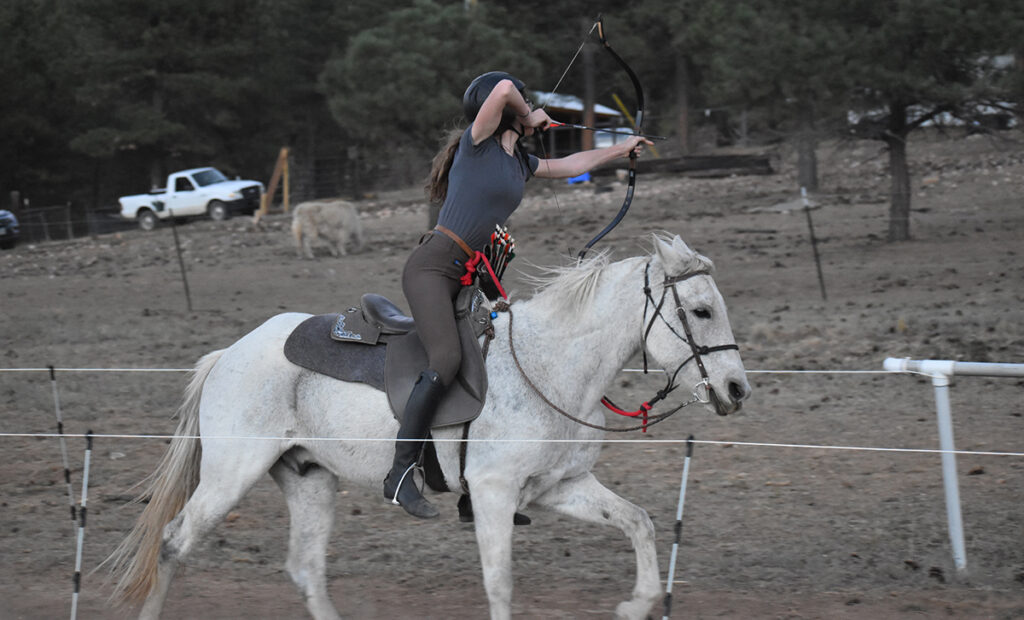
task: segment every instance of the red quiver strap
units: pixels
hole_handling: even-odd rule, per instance
[[[647,429],[648,413],[652,407],[648,402],[643,402],[638,410],[631,412],[623,410],[606,397],[602,397],[601,403],[610,410],[620,415],[631,417],[635,417],[642,416],[642,432],[646,433]]]
[[[473,285],[474,277],[479,277],[479,286],[490,301],[496,300],[499,296],[507,300],[507,296],[498,278],[495,274],[489,261],[485,255],[480,251],[476,251],[473,257],[465,263],[466,273],[461,277],[460,281],[462,285],[467,286]],[[485,269],[478,267],[482,263]]]

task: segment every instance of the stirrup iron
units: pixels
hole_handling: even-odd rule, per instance
[[[416,461],[405,469],[395,488],[395,493],[391,500],[391,504],[401,506],[401,504],[397,499],[397,497],[407,476],[411,473],[413,473],[412,483],[415,487],[415,479],[414,470],[418,469]],[[421,494],[422,496],[422,489]]]

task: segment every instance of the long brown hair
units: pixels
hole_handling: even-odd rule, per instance
[[[457,127],[449,131],[444,140],[443,146],[433,159],[431,172],[425,187],[430,203],[443,203],[446,197],[448,188],[449,174],[461,138],[465,131],[466,127]]]

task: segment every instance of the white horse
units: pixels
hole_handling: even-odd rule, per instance
[[[475,516],[475,529],[492,620],[509,619],[513,581],[511,565],[513,514],[528,505],[551,509],[586,521],[617,526],[632,540],[638,566],[632,597],[616,606],[617,618],[643,619],[662,594],[652,524],[646,512],[604,487],[590,471],[599,456],[604,418],[598,402],[624,364],[640,350],[687,386],[700,382],[721,415],[737,410],[750,391],[721,296],[711,276],[712,264],[678,238],[655,238],[653,254],[609,263],[603,254],[576,267],[554,270],[533,298],[512,304],[511,314],[499,314],[487,361],[489,384],[485,408],[469,428],[465,471]],[[145,599],[140,618],[158,618],[176,568],[267,471],[284,492],[291,517],[287,571],[304,596],[309,613],[316,619],[339,618],[326,590],[325,559],[339,478],[379,489],[391,463],[397,426],[384,393],[366,385],[337,381],[287,362],[282,350],[285,339],[308,314],[286,313],[272,318],[228,348],[208,354],[199,361],[185,393],[176,434],[146,493],[150,499],[133,530],[109,558],[117,584],[114,595],[126,602]],[[458,487],[462,426],[433,429],[437,454],[446,480]],[[297,455],[317,464],[300,475],[288,459]],[[314,437],[357,438],[365,441],[309,441]],[[501,441],[510,439],[588,440],[561,442]],[[552,409],[553,404],[587,424],[581,424]]]

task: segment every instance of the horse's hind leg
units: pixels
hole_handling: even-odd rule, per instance
[[[188,556],[198,542],[214,528],[241,499],[257,480],[266,473],[278,456],[277,447],[264,442],[239,446],[237,451],[226,453],[217,452],[204,444],[205,450],[199,473],[200,481],[194,492],[178,515],[165,526],[155,582],[140,612],[140,619],[157,619],[178,564]]]
[[[337,478],[327,470],[314,465],[300,475],[281,460],[269,471],[284,493],[290,514],[290,528],[289,549],[286,568],[293,581],[303,594],[310,614],[317,620],[336,619],[340,618],[327,593],[326,582],[326,548],[333,524]]]
[[[535,499],[533,503],[589,522],[617,526],[630,538],[635,551],[637,563],[637,577],[631,600],[620,603],[615,611],[618,618],[643,619],[651,608],[661,597],[662,592],[654,540],[654,527],[646,512],[641,508],[623,499],[605,487],[592,475],[588,473],[583,476],[562,481],[549,491]]]

